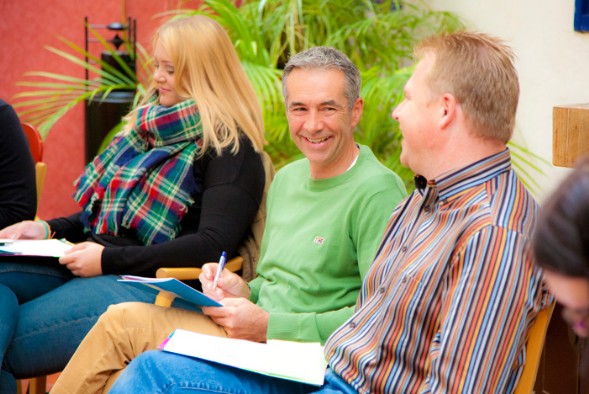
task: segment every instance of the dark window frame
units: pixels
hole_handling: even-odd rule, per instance
[[[575,31],[585,32],[589,32],[589,0],[575,0],[574,28]]]

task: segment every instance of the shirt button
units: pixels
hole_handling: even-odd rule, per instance
[[[382,294],[385,293],[385,288],[384,287],[381,287],[381,289],[380,287],[378,291]]]
[[[407,278],[403,278],[402,281],[402,283],[406,283],[407,282]]]
[[[405,246],[403,246],[401,250],[404,254],[407,250],[407,247]]]
[[[350,328],[354,329],[355,327],[356,329],[356,323],[352,322],[349,324]]]
[[[424,210],[427,214],[428,213],[430,212],[430,208],[429,207],[425,207]]]

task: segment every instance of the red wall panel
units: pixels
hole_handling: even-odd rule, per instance
[[[30,88],[18,86],[16,82],[25,80],[23,74],[29,71],[45,71],[67,73],[74,76],[84,77],[84,70],[68,62],[46,50],[45,46],[67,49],[65,45],[59,41],[59,36],[84,47],[84,17],[88,17],[91,24],[107,24],[113,22],[126,22],[127,16],[137,19],[137,40],[150,50],[150,38],[153,31],[162,22],[164,18],[154,18],[156,14],[179,7],[186,8],[198,6],[199,1],[164,0],[23,0],[0,0],[0,97],[11,103],[15,94]],[[47,178],[41,201],[39,215],[45,219],[75,213],[78,209],[71,196],[74,190],[73,182],[83,170],[84,162],[84,112],[82,104],[77,106],[57,124],[46,138],[44,160],[48,166]]]

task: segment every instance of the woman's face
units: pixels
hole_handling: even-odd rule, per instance
[[[568,276],[544,269],[544,280],[549,289],[554,295],[557,301],[564,306],[563,317],[579,337],[589,337],[589,280],[583,277]]]
[[[159,42],[156,46],[154,53],[154,63],[155,67],[154,72],[154,80],[158,90],[159,96],[159,103],[164,106],[169,107],[186,100],[177,93],[176,83],[174,75],[174,65],[167,52]]]

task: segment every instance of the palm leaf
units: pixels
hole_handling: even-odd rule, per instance
[[[542,181],[546,180],[546,173],[543,168],[550,168],[551,166],[550,162],[522,146],[510,140],[509,145],[512,157],[512,165],[523,183],[533,194],[538,195],[542,188]]]
[[[66,46],[66,50],[50,47],[45,47],[48,51],[68,62],[78,66],[81,71],[86,70],[92,77],[88,79],[65,74],[41,71],[25,72],[26,80],[16,83],[20,86],[25,86],[32,89],[15,95],[15,106],[24,120],[37,125],[41,134],[45,137],[58,120],[78,104],[91,100],[103,100],[112,92],[116,90],[136,90],[138,95],[144,94],[145,88],[138,81],[138,75],[147,75],[148,60],[144,48],[137,44],[138,55],[136,61],[139,72],[134,72],[118,53],[111,48],[109,43],[94,30],[89,28],[90,32],[108,51],[119,67],[115,67],[83,49],[64,38],[60,38],[61,42]],[[134,103],[139,99],[136,95]]]
[[[400,173],[408,185],[412,184],[412,174],[398,163],[401,136],[389,113],[400,99],[403,86],[412,71],[405,66],[412,64],[412,51],[416,42],[426,35],[444,31],[451,31],[461,26],[458,18],[451,14],[432,11],[420,0],[400,2],[396,1],[344,0],[336,2],[325,0],[243,0],[239,8],[227,0],[205,0],[199,9],[168,13],[176,17],[198,14],[205,14],[216,20],[228,31],[248,76],[255,88],[263,107],[268,145],[267,149],[277,167],[300,157],[300,153],[291,141],[285,116],[279,79],[282,68],[290,55],[317,45],[331,45],[345,52],[361,70],[364,82],[362,92],[365,102],[364,114],[356,132],[357,142],[369,145],[386,165]]]

